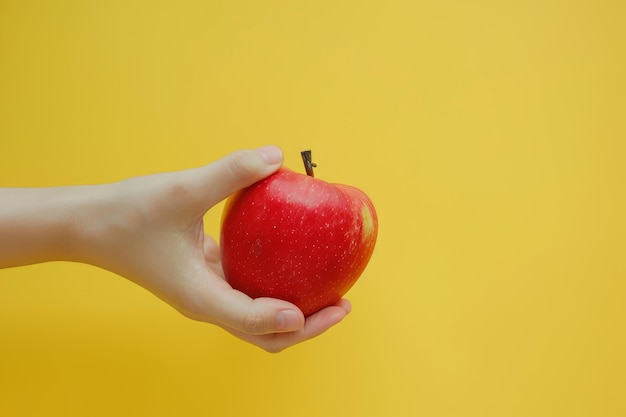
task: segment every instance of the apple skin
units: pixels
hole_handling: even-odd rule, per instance
[[[222,265],[226,279],[232,287],[243,292],[252,298],[267,297],[283,299],[297,305],[306,316],[335,303],[352,287],[364,270],[373,253],[378,231],[378,220],[373,204],[366,194],[356,188],[340,184],[331,184],[319,179],[282,168],[271,176],[238,192],[227,201],[222,217],[221,240]]]

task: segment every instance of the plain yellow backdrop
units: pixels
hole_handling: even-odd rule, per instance
[[[381,230],[374,256],[363,276],[349,293],[354,309],[345,321],[319,338],[274,356],[237,340],[217,328],[188,320],[144,290],[111,273],[82,264],[52,263],[0,271],[0,416],[564,416],[626,416],[626,186],[626,2],[616,0],[444,1],[55,1],[0,1],[0,186],[50,186],[109,182],[132,176],[204,165],[234,150],[273,143],[282,147],[289,167],[301,170],[300,150],[312,148],[320,179],[357,186],[368,193],[377,207]],[[221,204],[206,215],[207,231],[218,235]]]

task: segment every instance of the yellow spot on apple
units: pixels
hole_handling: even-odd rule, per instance
[[[362,239],[367,240],[374,231],[374,223],[372,215],[370,209],[365,204],[362,208],[362,228],[363,232]]]

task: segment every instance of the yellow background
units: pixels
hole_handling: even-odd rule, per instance
[[[273,356],[237,340],[217,328],[188,320],[144,290],[108,272],[81,264],[53,263],[0,271],[0,416],[243,416],[626,416],[626,220],[626,120],[626,3],[622,1],[458,1],[16,1],[0,1],[0,186],[46,186],[108,182],[137,175],[204,165],[234,150],[272,143],[282,146],[288,166],[300,170],[299,150],[312,147],[320,179],[357,185],[372,197],[380,219],[379,241],[369,267],[349,295],[355,309],[345,321],[319,338]],[[218,234],[220,205],[207,215],[207,229]]]

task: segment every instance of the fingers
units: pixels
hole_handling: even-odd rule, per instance
[[[304,315],[295,305],[282,300],[271,298],[261,298],[253,299],[241,292],[233,289],[224,281],[217,277],[213,277],[220,282],[211,282],[201,300],[195,300],[192,309],[187,309],[187,315],[195,319],[210,322],[235,331],[251,335],[261,335],[296,331],[302,328],[305,323]]]
[[[305,318],[301,311],[294,305],[286,301],[272,298],[262,298],[252,299],[243,293],[235,290],[225,281],[217,277],[212,276],[218,282],[213,282],[206,286],[203,296],[197,299],[182,312],[190,318],[215,324],[241,339],[272,353],[279,352],[291,346],[313,338],[321,334],[344,319],[351,312],[351,305],[348,300],[342,299],[332,306],[327,307]]]
[[[276,171],[282,166],[283,160],[282,150],[275,146],[267,146],[253,150],[242,150],[234,152],[206,166],[188,171],[187,173],[192,176],[190,182],[204,203],[207,209],[237,191],[263,179]]]
[[[290,337],[277,337],[283,344],[282,348],[307,340],[311,339],[318,336],[344,319],[351,310],[350,303],[346,300],[342,300],[341,302],[334,306],[327,307],[308,317],[304,328],[299,332],[288,335]]]
[[[323,333],[343,320],[351,312],[351,303],[347,300],[343,299],[333,306],[327,307],[315,313],[307,318],[304,327],[297,331],[262,335],[252,335],[232,329],[226,329],[232,334],[243,340],[255,345],[271,353],[277,353],[289,347],[313,338]]]

